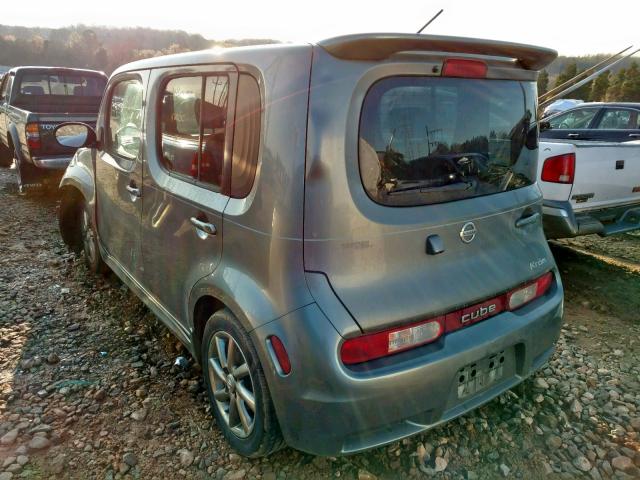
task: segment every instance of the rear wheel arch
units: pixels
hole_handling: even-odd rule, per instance
[[[79,253],[82,249],[81,217],[86,201],[85,197],[79,189],[71,185],[65,185],[60,188],[61,197],[58,218],[60,232],[64,242],[74,253]]]
[[[192,343],[196,354],[196,359],[200,362],[202,342],[205,328],[208,320],[214,313],[225,308],[229,308],[221,300],[211,295],[202,295],[196,302],[193,308],[193,324]]]

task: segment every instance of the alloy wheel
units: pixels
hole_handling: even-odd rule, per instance
[[[256,405],[254,384],[246,358],[238,343],[231,335],[224,331],[218,331],[212,336],[207,350],[209,382],[212,388],[216,407],[232,433],[241,439],[249,436],[254,428],[256,412]]]

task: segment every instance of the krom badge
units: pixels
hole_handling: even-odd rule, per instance
[[[459,235],[461,239],[464,243],[471,243],[474,239],[476,235],[477,231],[475,224],[472,222],[467,222],[462,228]]]

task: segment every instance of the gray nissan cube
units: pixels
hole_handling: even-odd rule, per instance
[[[553,50],[503,42],[427,35],[369,34],[333,38],[311,45],[278,45],[187,53],[139,61],[121,67],[110,77],[95,130],[81,123],[63,124],[55,130],[59,144],[79,148],[61,182],[60,231],[69,248],[82,253],[90,272],[112,270],[169,327],[203,366],[204,380],[217,424],[232,447],[245,456],[264,456],[286,445],[318,455],[350,454],[417,434],[481,405],[527,378],[549,358],[559,333],[563,309],[563,288],[541,226],[541,192],[535,183],[538,142],[536,77],[557,56]]]

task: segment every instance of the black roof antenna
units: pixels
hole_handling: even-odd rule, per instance
[[[418,30],[417,34],[420,34],[424,30],[439,16],[443,13],[443,9],[441,9],[420,29]]]

